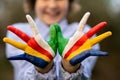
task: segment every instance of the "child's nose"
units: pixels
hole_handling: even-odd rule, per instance
[[[56,8],[57,6],[57,1],[55,0],[50,0],[48,4],[48,7],[51,8]]]

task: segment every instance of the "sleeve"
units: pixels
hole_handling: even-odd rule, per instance
[[[24,69],[24,73],[20,73],[19,79],[16,80],[55,80],[56,79],[56,75],[54,74],[55,72],[55,66],[53,66],[53,67],[48,73],[42,74],[37,71],[34,67],[35,66],[32,66],[28,67],[25,71]],[[22,74],[22,78],[21,76]]]
[[[62,78],[62,80],[81,80],[80,77],[81,79],[82,71],[82,67],[81,67],[74,73],[70,73],[64,70],[65,69],[61,66],[63,65],[60,65],[60,74]],[[61,64],[61,63],[60,62],[60,64]]]
[[[55,67],[54,69],[55,65],[53,67],[48,73],[44,74],[42,74],[36,71],[33,64],[30,63],[24,60],[13,60],[15,61],[10,61],[14,68],[14,79],[17,80],[48,80],[48,78],[52,78],[50,79],[54,80],[55,76]],[[23,51],[16,48],[8,44],[6,44],[6,56],[9,57],[21,54],[25,53]],[[21,39],[11,32],[9,31],[7,31],[7,37],[8,37],[17,41],[23,42],[24,43]],[[18,24],[18,28],[20,26],[25,26],[23,25],[19,25]],[[13,26],[17,26],[17,25],[13,25]],[[27,31],[26,32],[27,34]],[[50,75],[51,74],[53,75]]]
[[[81,67],[74,73],[70,73],[64,70],[62,66],[60,64],[60,72],[62,76],[63,80],[91,80],[91,77],[92,71],[97,60],[97,56],[91,56],[85,59],[85,60],[81,62]],[[93,46],[92,49],[98,49],[99,50],[100,49],[99,44],[97,44]],[[85,32],[84,30],[85,34],[89,29],[90,31],[90,26],[86,25]],[[95,34],[92,38],[96,37],[96,36]]]

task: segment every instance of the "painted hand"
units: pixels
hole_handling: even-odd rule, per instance
[[[69,61],[72,66],[73,64],[73,66],[79,63],[85,59],[86,58],[90,56],[103,56],[107,55],[107,52],[97,51],[99,50],[94,50],[93,51],[92,46],[106,38],[112,34],[110,31],[109,31],[98,36],[92,39],[88,39],[91,37],[101,29],[107,25],[107,23],[106,22],[102,22],[98,24],[86,33],[84,35],[83,31],[86,24],[88,18],[90,14],[88,11],[83,17],[79,24],[78,28],[74,35],[69,39],[64,38],[60,28],[59,25],[54,26],[56,27],[57,34],[58,44],[58,50],[61,56],[65,59]]]
[[[24,54],[19,55],[8,58],[8,60],[25,60],[30,62],[36,66],[41,68],[45,68],[48,64],[49,63],[52,61],[56,54],[57,48],[57,42],[56,31],[54,25],[51,25],[50,28],[50,40],[46,42],[46,40],[45,42],[39,33],[36,25],[33,20],[31,16],[27,15],[26,17],[29,23],[33,33],[33,37],[28,36],[28,35],[21,31],[17,29],[12,26],[8,26],[8,28],[6,28],[15,34],[19,37],[24,41],[27,43],[25,44],[21,42],[18,42],[14,40],[8,38],[4,38],[3,41],[10,44],[15,47],[24,51]]]

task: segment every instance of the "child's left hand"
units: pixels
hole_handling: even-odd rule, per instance
[[[70,62],[70,64],[74,66],[82,61],[86,58],[90,56],[103,56],[107,55],[107,52],[97,51],[99,50],[94,50],[93,51],[92,46],[96,44],[102,40],[106,38],[112,34],[109,30],[108,32],[101,34],[101,35],[96,37],[92,39],[88,39],[98,32],[101,29],[106,26],[107,23],[106,22],[102,22],[97,25],[90,30],[85,34],[83,32],[85,26],[88,18],[90,14],[89,12],[85,14],[82,19],[79,25],[77,30],[73,36],[69,39],[64,38],[60,28],[58,24],[58,26],[54,26],[56,27],[58,42],[58,50],[60,55],[66,60]]]

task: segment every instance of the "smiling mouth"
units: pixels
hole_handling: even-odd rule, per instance
[[[44,12],[45,14],[46,15],[51,18],[55,18],[59,16],[60,15],[60,11],[56,11],[58,12]]]

